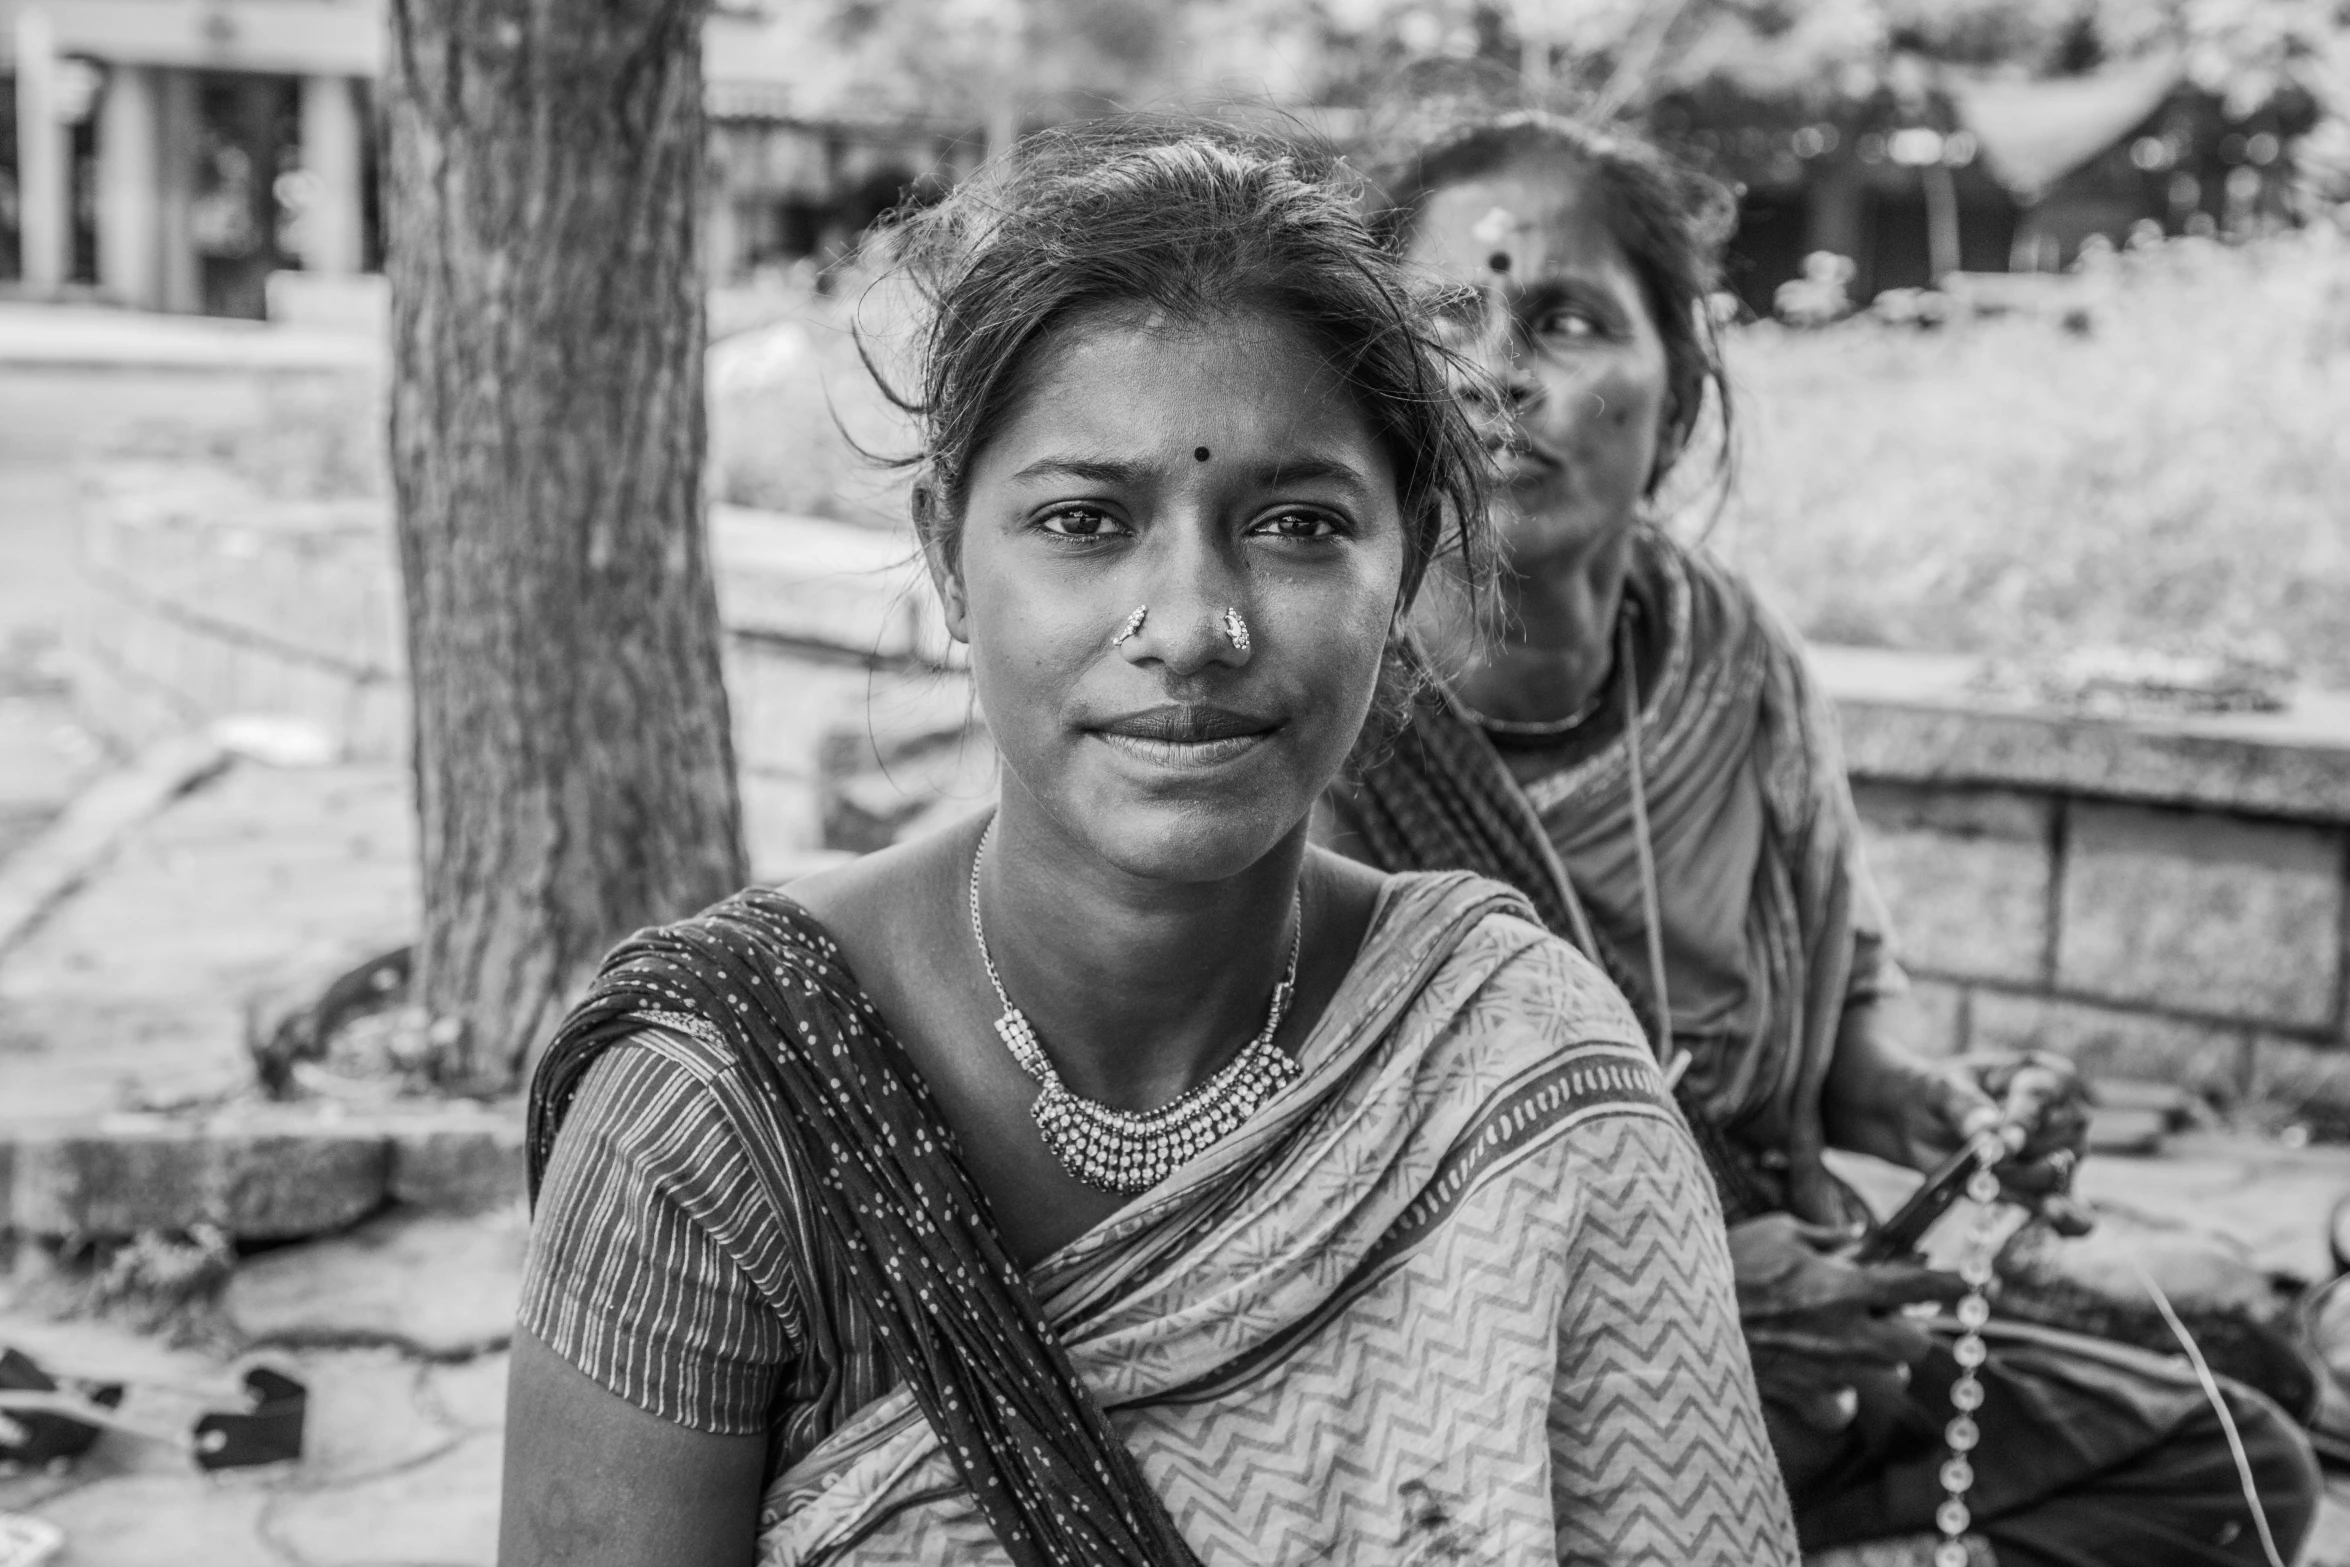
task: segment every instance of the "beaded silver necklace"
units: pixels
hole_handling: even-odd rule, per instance
[[[1204,1081],[1164,1105],[1146,1112],[1128,1112],[1073,1093],[1063,1082],[1024,1013],[1011,1002],[990,953],[980,912],[980,869],[994,828],[990,823],[975,854],[968,888],[971,924],[986,973],[1004,1011],[993,1026],[1016,1061],[1041,1086],[1031,1112],[1048,1146],[1071,1177],[1098,1190],[1130,1196],[1150,1189],[1233,1131],[1302,1070],[1295,1060],[1271,1044],[1293,999],[1302,946],[1302,903],[1294,893],[1291,912],[1293,935],[1285,973],[1274,989],[1263,1028],[1230,1062]]]

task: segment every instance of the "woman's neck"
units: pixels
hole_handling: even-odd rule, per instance
[[[1538,561],[1511,561],[1499,587],[1502,634],[1484,641],[1461,665],[1453,683],[1461,698],[1478,712],[1497,719],[1528,723],[1556,720],[1586,710],[1605,686],[1616,661],[1616,631],[1633,559],[1633,530],[1623,527],[1581,550]]]
[[[1304,824],[1246,871],[1221,881],[1171,882],[1128,875],[1105,863],[1092,847],[1073,840],[1009,773],[980,874],[987,947],[1010,1000],[1028,1017],[1071,1091],[1123,1109],[1146,1110],[1165,1103],[1209,1076],[1264,1026],[1272,994],[1287,964],[1291,940],[1290,909],[1307,849]]]

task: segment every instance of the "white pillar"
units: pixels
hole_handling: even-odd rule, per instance
[[[17,12],[15,42],[20,256],[23,282],[33,290],[56,289],[65,282],[71,265],[68,142],[57,114],[54,33],[44,10],[28,5]]]
[[[161,306],[159,217],[162,195],[156,69],[117,64],[108,70],[98,130],[98,267],[101,284],[120,302],[149,310]]]
[[[303,262],[305,271],[329,275],[353,275],[362,270],[364,242],[362,167],[363,136],[354,80],[340,76],[309,76],[301,82],[301,155],[304,171],[311,176],[309,203],[303,217]]]
[[[157,71],[157,283],[160,308],[172,312],[195,313],[202,309],[201,269],[193,232],[193,204],[197,177],[196,162],[200,133],[195,74],[178,68]]]

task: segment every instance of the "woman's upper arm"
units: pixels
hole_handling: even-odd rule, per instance
[[[744,1144],[758,1135],[723,1079],[685,1045],[658,1040],[613,1047],[590,1071],[559,1135],[540,1194],[511,1375],[502,1553],[508,1563],[583,1561],[700,1563],[749,1560],[775,1399],[796,1348],[796,1300],[777,1261],[782,1220],[771,1189],[751,1175]],[[693,1528],[670,1544],[670,1520],[691,1515]]]
[[[640,1408],[600,1385],[526,1330],[517,1333],[510,1369],[499,1567],[745,1567],[752,1562],[768,1447],[765,1434],[729,1435],[698,1431]]]
[[[1654,1115],[1614,1115],[1585,1122],[1570,1134],[1568,1177],[1578,1205],[1550,1423],[1554,1513],[1561,1561],[1583,1564],[1668,1561],[1724,1567],[1797,1561],[1788,1498],[1764,1427],[1747,1347],[1741,1335],[1721,1214],[1693,1142],[1678,1121]]]

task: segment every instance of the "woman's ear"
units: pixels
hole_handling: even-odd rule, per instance
[[[1692,401],[1676,388],[1668,394],[1668,402],[1661,415],[1656,448],[1643,494],[1653,496],[1679,461],[1694,428],[1694,412],[1685,417],[1683,411]],[[1702,400],[1702,386],[1697,399]]]
[[[948,525],[934,485],[927,481],[917,482],[911,491],[911,511],[926,570],[941,606],[946,629],[951,639],[968,645],[967,599],[960,573],[960,555],[952,528]]]

